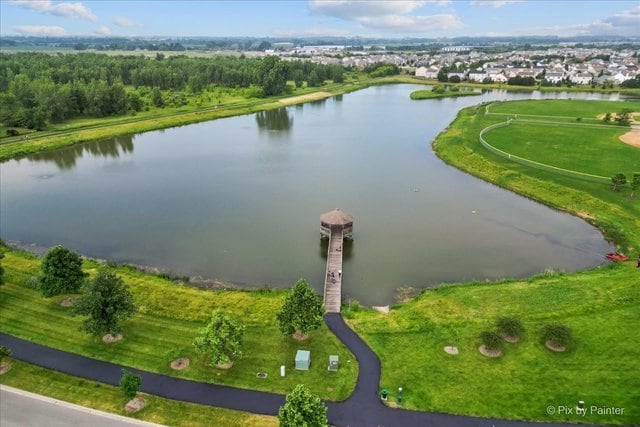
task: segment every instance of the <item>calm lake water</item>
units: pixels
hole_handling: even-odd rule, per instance
[[[6,162],[1,165],[0,225],[3,239],[50,245],[61,244],[92,257],[167,268],[177,274],[218,279],[243,286],[287,287],[302,276],[321,291],[326,253],[320,238],[319,214],[338,207],[354,216],[354,241],[345,254],[343,294],[368,305],[390,303],[398,286],[428,287],[441,282],[528,276],[552,268],[573,271],[603,263],[603,254],[611,249],[597,230],[582,221],[496,187],[465,174],[437,159],[429,146],[434,137],[451,122],[460,108],[491,99],[560,98],[567,94],[487,92],[481,96],[411,102],[409,95],[416,85],[379,86],[318,102],[82,145]],[[569,94],[573,98],[616,99],[617,95]]]

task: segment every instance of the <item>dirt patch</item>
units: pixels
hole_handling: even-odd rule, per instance
[[[181,358],[175,360],[171,362],[170,367],[175,370],[181,370],[185,369],[189,366],[190,362],[189,358],[185,357],[181,357]]]
[[[116,335],[108,334],[103,336],[102,339],[103,342],[108,344],[111,343],[119,341],[123,339],[123,335],[120,333],[119,333]]]
[[[291,105],[311,101],[323,99],[330,97],[332,94],[328,92],[321,91],[303,95],[297,96],[279,100],[278,102],[284,105]]]
[[[390,310],[389,304],[385,306],[372,306],[373,309],[379,312],[384,314],[388,314]]]
[[[306,340],[310,337],[308,334],[304,334],[300,331],[297,331],[293,334],[292,335],[293,339],[299,342],[305,341]]]
[[[630,145],[634,147],[640,148],[640,129],[634,129],[620,136],[619,139],[624,143]]]
[[[506,342],[511,343],[515,343],[519,342],[520,338],[516,336],[513,336],[501,333],[500,335]]]
[[[146,403],[146,402],[142,397],[138,396],[128,402],[125,406],[125,411],[128,413],[134,413],[139,411],[145,407]]]
[[[3,363],[5,364],[0,364],[0,375],[7,373],[11,368],[12,367],[11,364],[7,363]]]
[[[491,350],[485,347],[485,345],[481,345],[478,349],[481,354],[487,357],[492,358],[496,358],[501,356],[502,355],[502,351],[498,349],[494,350]]]
[[[459,353],[459,349],[455,346],[446,346],[445,345],[444,350],[447,354],[454,355],[458,355]]]
[[[577,215],[581,218],[586,219],[594,219],[594,216],[593,216],[589,213],[585,211],[577,211]]]
[[[67,308],[72,306],[73,304],[73,298],[71,297],[66,297],[68,298],[64,298],[60,303],[60,306]]]
[[[547,341],[546,341],[545,345],[548,349],[553,351],[556,352],[564,352],[566,351],[566,347],[560,345],[550,340],[549,340]]]
[[[233,366],[233,362],[228,362],[230,363],[222,364],[216,364],[215,367],[219,369],[225,370],[229,369]]]

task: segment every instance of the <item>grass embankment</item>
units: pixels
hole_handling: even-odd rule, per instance
[[[1,331],[19,337],[60,349],[145,370],[207,382],[211,382],[253,389],[287,393],[297,384],[305,384],[315,393],[326,399],[341,400],[349,396],[355,384],[357,373],[357,361],[324,324],[303,344],[282,336],[278,329],[275,314],[283,302],[285,293],[281,291],[210,291],[177,285],[167,280],[125,267],[117,267],[116,272],[129,286],[141,311],[123,325],[124,340],[106,346],[100,339],[88,336],[78,331],[82,317],[70,317],[68,309],[60,306],[61,297],[43,299],[36,290],[24,286],[27,280],[38,273],[40,260],[28,254],[9,250],[3,260],[6,284],[0,287]],[[243,344],[244,357],[236,362],[231,370],[219,370],[206,365],[206,359],[193,351],[192,342],[215,308],[220,308],[246,326]],[[312,362],[310,371],[294,371],[294,359],[297,348],[311,350]],[[181,355],[191,358],[191,365],[183,371],[173,371],[168,364]],[[340,355],[341,369],[337,372],[327,372],[328,357],[332,354]],[[92,261],[85,261],[84,268],[93,275],[99,265]],[[284,378],[279,375],[280,364],[287,366],[287,374]],[[258,372],[268,372],[268,379],[256,378]]]
[[[95,119],[80,119],[54,125],[43,131],[30,133],[27,140],[22,140],[23,136],[0,138],[0,161],[31,154],[42,151],[60,148],[84,142],[172,127],[221,118],[252,113],[325,98],[350,92],[374,85],[397,83],[423,83],[425,81],[402,75],[377,78],[356,75],[344,83],[330,83],[317,88],[307,87],[296,89],[291,93],[283,96],[264,98],[245,98],[237,95],[233,90],[221,88],[212,94],[199,96],[186,105],[172,108],[152,108],[148,111],[141,112],[134,116],[123,116]]]
[[[434,99],[438,99],[452,97],[471,96],[475,96],[483,94],[479,91],[465,90],[462,91],[458,90],[452,90],[446,89],[441,92],[432,90],[421,90],[415,91],[410,94],[410,99],[415,100]]]
[[[640,378],[627,373],[640,371],[640,334],[636,326],[640,313],[639,271],[633,262],[578,273],[545,275],[525,280],[511,280],[493,283],[478,283],[427,290],[414,301],[394,307],[387,316],[371,311],[348,311],[350,325],[371,345],[382,360],[382,386],[393,390],[401,385],[404,389],[405,406],[414,409],[503,418],[617,424],[640,423]],[[627,197],[629,189],[614,194],[608,186],[574,179],[530,168],[504,159],[483,148],[478,141],[479,131],[491,124],[504,121],[504,117],[485,114],[484,106],[463,109],[456,119],[434,142],[435,152],[447,162],[483,179],[581,217],[600,227],[611,238],[635,256],[640,248],[640,202]],[[522,320],[527,330],[525,338],[520,344],[505,344],[504,356],[497,359],[488,359],[478,353],[480,332],[491,329],[499,316],[513,316]],[[574,330],[575,346],[565,354],[553,353],[541,345],[539,331],[546,323],[563,323]],[[588,412],[585,417],[560,413],[549,414],[547,407],[567,406],[573,408],[580,399],[588,405],[625,408],[621,415],[602,415]],[[553,110],[554,100],[545,104],[544,114],[561,115],[564,104]],[[456,345],[461,349],[458,356],[447,355],[442,348],[447,345]],[[496,105],[512,114],[519,111],[515,102]],[[571,104],[576,110],[588,105],[574,100]],[[523,104],[531,113],[535,103]]]
[[[42,368],[19,361],[11,360],[12,369],[0,377],[0,383],[31,392],[48,396],[60,400],[103,411],[131,417],[141,420],[165,425],[178,426],[210,425],[214,422],[215,426],[228,427],[241,425],[250,427],[277,426],[278,422],[276,417],[252,414],[238,411],[180,402],[150,395],[144,395],[146,405],[144,409],[134,414],[127,414],[123,409],[126,400],[123,396],[121,391],[115,387],[82,379]]]

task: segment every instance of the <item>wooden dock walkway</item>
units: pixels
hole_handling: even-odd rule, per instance
[[[332,229],[329,240],[325,278],[324,295],[324,300],[325,308],[328,313],[340,313],[341,305],[341,292],[342,274],[343,252],[343,242],[344,238],[342,229]]]

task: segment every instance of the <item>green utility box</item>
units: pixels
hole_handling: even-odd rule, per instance
[[[304,350],[298,350],[296,354],[295,361],[295,368],[299,370],[309,370],[310,364],[310,351]]]

